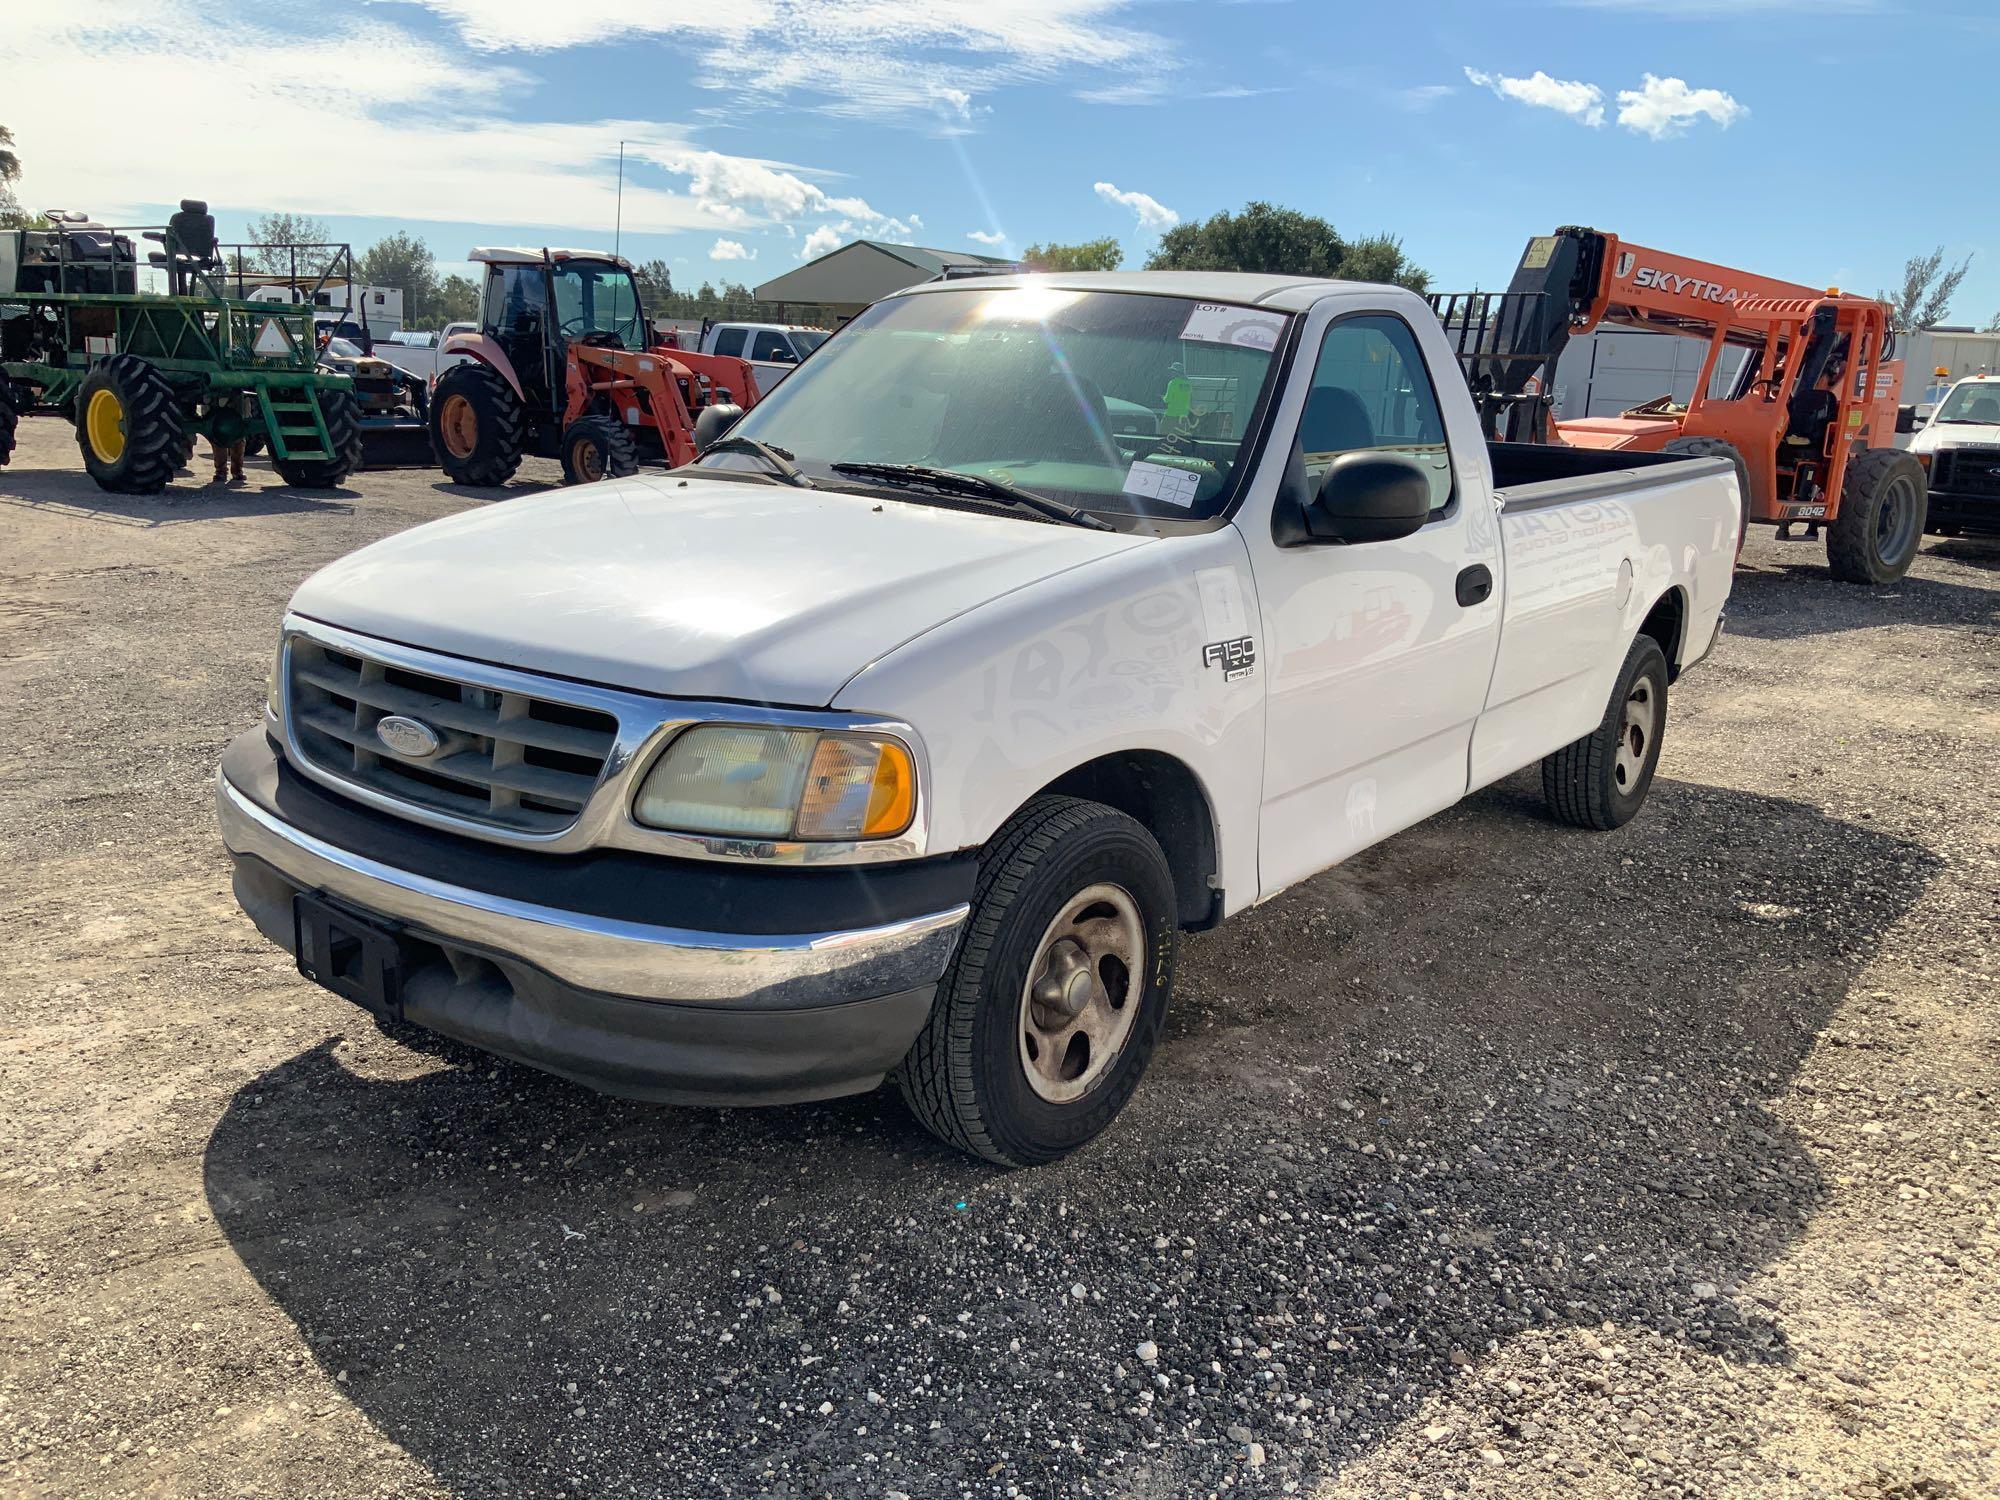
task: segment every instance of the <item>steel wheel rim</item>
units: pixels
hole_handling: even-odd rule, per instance
[[[1613,776],[1619,792],[1628,793],[1635,787],[1642,773],[1647,755],[1657,736],[1658,706],[1652,682],[1642,676],[1632,687],[1623,706],[1618,744],[1614,759]]]
[[[604,471],[603,458],[598,446],[593,440],[585,439],[578,443],[575,453],[576,467],[580,477],[586,482],[595,482],[602,479]]]
[[[1145,926],[1135,899],[1120,886],[1100,882],[1073,894],[1044,931],[1028,970],[1017,1017],[1017,1051],[1028,1085],[1046,1102],[1065,1105],[1084,1097],[1101,1082],[1124,1051],[1137,1019],[1145,969]]]
[[[1898,560],[1911,543],[1915,519],[1914,486],[1906,476],[1898,476],[1886,489],[1877,521],[1877,555],[1888,561]]]
[[[477,444],[478,417],[470,401],[460,394],[446,397],[439,414],[440,429],[447,450],[455,458],[463,459],[471,456]]]
[[[100,389],[93,393],[86,409],[85,420],[86,435],[95,456],[102,462],[115,463],[121,458],[125,448],[126,437],[123,406],[117,394],[109,389]]]

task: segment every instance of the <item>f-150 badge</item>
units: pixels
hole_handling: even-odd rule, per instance
[[[1203,647],[1202,658],[1205,667],[1221,667],[1225,682],[1247,678],[1253,674],[1256,660],[1254,638],[1247,636],[1208,643]]]

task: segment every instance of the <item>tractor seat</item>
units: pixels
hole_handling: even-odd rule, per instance
[[[217,250],[216,221],[203,200],[182,199],[179,212],[170,217],[163,237],[164,251],[148,253],[149,262],[156,265],[173,264],[185,269],[201,271],[219,269],[221,262]]]

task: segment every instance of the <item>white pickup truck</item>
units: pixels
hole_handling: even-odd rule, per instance
[[[1180,930],[1206,928],[1537,761],[1557,820],[1608,829],[1635,815],[1659,757],[1670,682],[1711,648],[1730,588],[1741,497],[1729,462],[1488,445],[1441,328],[1421,299],[1397,288],[1270,276],[1154,272],[926,284],[872,306],[691,466],[468,512],[379,541],[308,579],[283,622],[265,721],[227,749],[217,795],[240,904],[310,977],[374,1010],[616,1094],[682,1102],[796,1101],[869,1090],[893,1073],[917,1115],[948,1142],[999,1163],[1046,1162],[1102,1131],[1131,1095],[1162,1033]],[[1150,411],[1151,433],[1114,431],[1113,406]]]
[[[1928,492],[1927,530],[1952,537],[1968,533],[2000,535],[2000,375],[1981,374],[1960,379],[1943,395],[1907,447],[1926,471]]]

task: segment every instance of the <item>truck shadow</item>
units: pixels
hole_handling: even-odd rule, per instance
[[[0,503],[31,509],[58,509],[84,519],[111,525],[146,528],[269,515],[348,512],[361,493],[350,488],[304,490],[272,485],[270,471],[252,463],[252,484],[235,488],[205,483],[205,469],[182,470],[163,493],[147,496],[111,494],[99,488],[80,467],[72,470],[35,470],[14,464],[0,470]]]
[[[1079,1475],[1117,1468],[1136,1495],[1203,1493],[1244,1472],[1225,1425],[1251,1427],[1281,1477],[1335,1474],[1509,1341],[1563,1336],[1674,1340],[1740,1363],[1788,1360],[1781,1311],[1733,1291],[1797,1237],[1824,1191],[1812,1153],[1774,1108],[1883,935],[1918,898],[1937,861],[1922,848],[1787,801],[1664,781],[1638,823],[1607,836],[1552,829],[1518,777],[1185,947],[1182,1011],[1136,1102],[1106,1139],[1057,1167],[1005,1175],[966,1161],[923,1136],[892,1094],[775,1111],[681,1111],[616,1102],[446,1044],[422,1076],[370,1031],[355,1049],[326,1042],[272,1069],[235,1095],[205,1149],[206,1197],[233,1248],[346,1398],[457,1494],[555,1490],[585,1475],[593,1493],[1071,1492]],[[1164,1390],[1133,1352],[1157,1340]]]
[[[1893,584],[1875,588],[1835,582],[1821,563],[1758,559],[1762,565],[1737,570],[1727,611],[1726,635],[1764,640],[1788,639],[1898,624],[1940,625],[1950,628],[2000,623],[2000,591],[1911,574]],[[1964,543],[1930,541],[1924,554],[1963,563],[1982,560],[1974,548]],[[2000,559],[2000,547],[1986,551],[1987,559]]]

